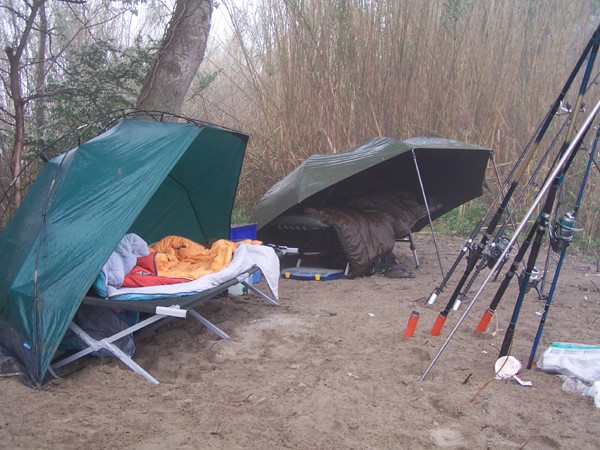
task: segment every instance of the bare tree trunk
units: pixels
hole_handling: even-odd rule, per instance
[[[37,55],[37,62],[35,68],[35,88],[36,92],[41,92],[44,86],[46,77],[46,53],[48,26],[45,4],[42,4],[39,11],[40,27],[38,33],[39,37]],[[36,130],[36,137],[43,143],[46,135],[45,131],[46,117],[43,99],[37,99],[34,105],[34,122]]]
[[[178,0],[175,11],[162,42],[156,58],[146,78],[137,103],[137,108],[151,110],[161,110],[177,114],[181,112],[182,106],[186,95],[205,53],[213,6],[211,0]]]
[[[10,68],[10,77],[11,95],[14,109],[15,131],[11,161],[11,172],[13,191],[12,203],[15,208],[19,206],[21,200],[20,185],[20,176],[21,160],[24,144],[24,103],[22,97],[19,69],[19,59],[13,51],[13,48],[5,48],[8,57]]]
[[[36,17],[39,9],[43,4],[45,0],[32,1],[30,8],[30,13],[27,19],[25,28],[21,36],[19,45],[15,48],[7,46],[5,50],[9,62],[10,94],[13,104],[14,109],[15,133],[11,163],[12,184],[14,189],[13,198],[13,204],[15,208],[19,206],[21,200],[20,181],[21,160],[24,146],[25,119],[24,115],[25,109],[25,102],[23,98],[21,83],[20,63],[25,47],[30,35]]]

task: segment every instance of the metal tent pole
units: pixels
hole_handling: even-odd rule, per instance
[[[412,148],[412,154],[418,178],[426,209],[429,223],[432,235],[437,256],[442,276],[444,279],[444,270],[442,264],[441,257],[433,225],[430,211],[422,179],[419,167],[416,156],[415,150]]]

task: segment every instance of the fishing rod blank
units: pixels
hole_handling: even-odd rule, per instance
[[[428,305],[432,305],[436,300],[439,295],[443,290],[450,278],[460,262],[463,256],[467,253],[475,238],[479,233],[484,223],[484,219],[481,219],[468,238],[462,248],[458,256],[446,274],[439,286],[434,289],[427,302]]]
[[[434,289],[427,302],[428,305],[432,305],[443,290],[464,256],[470,250],[475,239],[481,230],[489,214],[492,210],[494,205],[507,194],[504,193],[504,187],[508,185],[514,174],[532,145],[535,138],[544,124],[544,122],[540,123],[535,132],[519,156],[515,164],[508,175],[504,185],[500,186],[499,194],[494,200],[482,218],[475,227],[463,246],[457,257],[439,286]]]
[[[527,365],[528,370],[532,367],[533,362],[540,340],[558,281],[560,273],[570,242],[572,241],[575,221],[578,211],[580,207],[590,171],[594,160],[594,156],[600,136],[600,128],[599,126],[594,142],[582,180],[579,192],[573,212],[566,214],[558,220],[552,236],[552,250],[560,250],[560,257],[555,272],[549,293],[547,297],[542,315],[534,341]]]
[[[556,205],[554,209],[554,218],[558,217],[559,213],[561,211],[562,201],[564,197],[564,184],[561,184]],[[546,251],[546,256],[544,265],[544,269],[543,273],[544,275],[549,273],[549,269],[551,257],[552,250],[552,245],[548,245]],[[544,295],[546,280],[547,276],[542,276],[538,292],[540,300],[545,300],[548,296]],[[549,229],[550,236],[552,236],[552,229]]]
[[[564,121],[545,153],[538,163],[526,188],[524,188],[516,202],[515,210],[524,200],[527,189],[533,182],[533,180],[538,174],[555,145],[558,139],[569,122],[570,116],[568,120]],[[495,242],[498,243],[491,253],[488,265],[491,269],[508,243],[509,239],[504,235],[505,227],[498,232]],[[504,265],[509,260],[508,255],[501,260],[501,265],[495,273],[494,279],[494,283],[500,274]],[[522,259],[528,246],[530,241],[524,242],[526,246],[519,260],[519,264]],[[487,328],[491,315],[487,320],[483,329],[476,330],[482,332]],[[517,264],[510,276],[508,283],[518,268]],[[501,299],[503,294],[499,294]],[[507,286],[502,289],[506,290]],[[507,218],[506,225],[509,218]]]
[[[559,173],[563,166],[569,158],[575,147],[578,146],[596,116],[600,110],[600,100],[594,107],[588,117],[582,125],[575,138],[568,147],[537,195],[529,209],[516,229],[507,247],[503,252],[473,298],[469,303],[454,327],[418,381],[424,381],[430,371],[443,352],[458,329],[476,302],[494,273],[500,265],[501,259],[505,257],[510,247],[512,247],[542,198],[548,190],[555,176]]]

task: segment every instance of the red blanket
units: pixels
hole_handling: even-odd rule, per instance
[[[175,284],[190,281],[183,278],[177,278],[161,276],[157,275],[158,271],[157,271],[155,259],[157,254],[155,251],[146,256],[137,258],[137,264],[125,277],[122,287],[138,287]]]

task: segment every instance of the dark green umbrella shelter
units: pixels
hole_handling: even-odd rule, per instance
[[[334,206],[346,199],[382,189],[397,188],[408,192],[424,204],[426,199],[434,199],[440,207],[431,213],[432,220],[481,195],[486,168],[491,151],[485,148],[449,139],[421,137],[400,141],[385,137],[378,137],[347,151],[335,154],[311,156],[293,171],[269,189],[257,205],[251,220],[257,223],[258,229],[263,229],[280,216],[302,213],[306,207],[313,206],[319,207]],[[424,217],[413,226],[412,231],[418,231],[428,224],[428,218]]]

